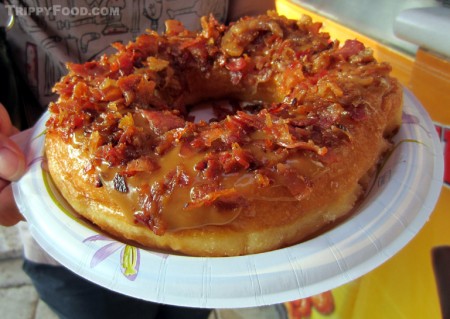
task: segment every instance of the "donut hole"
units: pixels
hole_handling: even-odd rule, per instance
[[[228,116],[235,115],[238,111],[250,114],[255,114],[261,111],[265,107],[265,103],[261,101],[242,101],[231,98],[224,98],[220,99],[211,99],[205,100],[187,107],[187,120],[196,123],[203,121],[209,123],[222,121]]]

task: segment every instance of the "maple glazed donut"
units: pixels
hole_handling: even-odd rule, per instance
[[[126,45],[114,44],[117,53],[83,64],[68,63],[68,73],[53,88],[60,98],[49,106],[45,149],[50,174],[60,192],[79,214],[117,238],[136,242],[145,247],[196,256],[233,256],[265,252],[298,243],[350,214],[367,185],[368,177],[390,145],[389,139],[397,130],[401,122],[402,90],[397,81],[390,76],[390,65],[375,61],[371,50],[355,39],[341,44],[320,31],[321,24],[305,16],[297,21],[269,12],[265,15],[244,18],[227,26],[219,24],[213,17],[202,17],[202,32],[189,32],[178,21],[168,21],[163,35],[150,31]],[[231,107],[212,107],[214,118],[210,121],[194,121],[191,111],[193,106],[206,101],[216,101],[229,99]]]

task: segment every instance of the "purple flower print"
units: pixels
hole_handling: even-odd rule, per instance
[[[121,243],[102,235],[95,235],[85,239],[83,243],[89,242],[102,241],[110,242],[96,251],[91,260],[90,267],[92,268],[96,266],[104,260],[120,249],[121,249],[120,259],[121,265],[121,270],[124,276],[129,280],[134,281],[138,275],[140,263],[140,250],[133,246],[128,245]]]

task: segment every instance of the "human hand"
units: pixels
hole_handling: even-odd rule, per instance
[[[11,182],[19,179],[25,171],[26,165],[25,157],[17,144],[10,139],[11,136],[19,132],[11,123],[10,118],[4,106],[0,103],[0,225],[5,226],[11,226],[16,224],[23,219],[15,203],[12,192]]]

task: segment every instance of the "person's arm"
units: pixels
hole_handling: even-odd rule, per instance
[[[269,10],[275,10],[275,0],[250,0],[246,1],[240,0],[230,0],[228,12],[228,21],[234,21],[238,19],[243,16],[248,16],[260,14],[265,14]]]
[[[26,166],[25,158],[19,147],[9,137],[18,132],[18,131],[11,123],[10,118],[4,106],[0,103],[0,225],[5,226],[11,226],[16,224],[23,219],[22,215],[19,212],[14,200],[10,182],[17,180],[21,177],[25,170]]]

